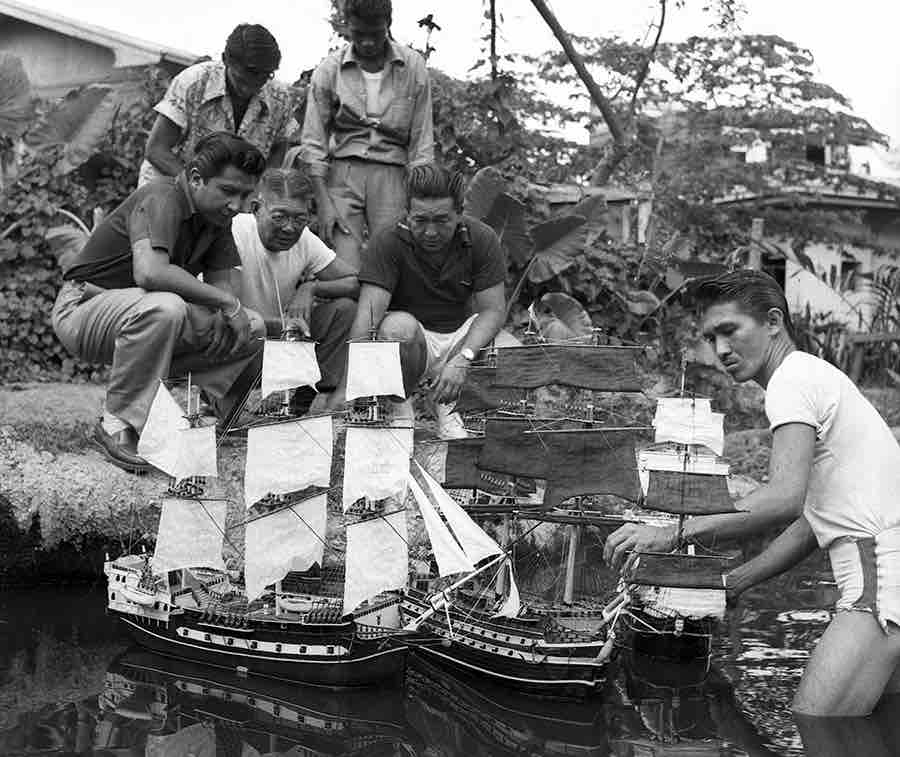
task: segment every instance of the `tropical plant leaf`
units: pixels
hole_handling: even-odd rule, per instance
[[[532,230],[535,249],[534,260],[529,270],[528,277],[533,283],[541,283],[549,280],[563,272],[574,263],[574,256],[583,250],[585,245],[586,222],[583,216],[565,215],[540,224]]]
[[[644,290],[626,290],[624,299],[626,306],[630,313],[639,316],[645,316],[650,314],[660,307],[661,303],[660,299],[650,291]]]
[[[526,264],[533,248],[533,243],[526,224],[525,213],[525,205],[506,193],[501,193],[495,198],[490,212],[484,220],[497,234],[507,254],[507,258],[513,261],[519,266]]]
[[[20,137],[28,127],[33,117],[34,109],[34,101],[30,93],[30,84],[22,62],[18,57],[7,54],[0,54],[0,135],[16,138]]]
[[[498,169],[487,166],[478,171],[469,183],[464,198],[464,210],[466,214],[481,220],[485,220],[491,212],[494,204],[499,195],[505,192],[508,184]]]
[[[76,255],[81,251],[89,236],[83,230],[72,224],[65,224],[49,228],[44,236],[47,241],[61,268],[65,271]]]
[[[582,305],[576,299],[562,292],[551,292],[540,297],[539,304],[542,315],[547,319],[546,324],[542,317],[541,330],[545,337],[552,340],[570,339],[591,334],[593,325],[590,316]]]

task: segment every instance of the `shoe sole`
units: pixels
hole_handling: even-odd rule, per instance
[[[149,463],[144,466],[131,465],[113,457],[102,443],[93,437],[91,441],[93,445],[99,449],[108,462],[125,471],[135,475],[143,475],[149,472],[153,468]]]

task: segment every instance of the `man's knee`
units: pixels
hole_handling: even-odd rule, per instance
[[[147,320],[160,324],[180,329],[187,318],[188,306],[185,300],[180,296],[171,292],[149,292],[141,298],[139,306],[139,313]]]
[[[378,329],[378,336],[385,339],[390,339],[408,342],[423,340],[421,327],[417,319],[407,312],[399,311],[387,312]]]

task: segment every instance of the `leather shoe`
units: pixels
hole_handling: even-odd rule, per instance
[[[131,426],[113,434],[107,433],[103,427],[102,422],[98,421],[93,428],[92,440],[104,453],[108,460],[115,465],[131,473],[143,473],[149,471],[151,467],[148,462],[137,454],[138,434]]]

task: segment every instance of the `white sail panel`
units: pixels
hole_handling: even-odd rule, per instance
[[[411,473],[409,473],[408,483],[419,507],[438,568],[439,574],[443,577],[459,573],[468,573],[474,571],[474,565],[445,525],[432,504]]]
[[[315,563],[322,564],[327,521],[327,494],[323,494],[247,523],[245,535],[245,581],[247,598],[251,600],[259,596],[268,585],[283,578],[288,572],[306,570]]]
[[[155,571],[160,572],[188,567],[205,567],[224,570],[225,566],[222,556],[222,545],[224,538],[227,508],[227,502],[215,500],[192,500],[165,498],[163,505],[152,564]]]
[[[453,533],[470,561],[475,565],[484,558],[501,554],[503,550],[464,510],[427,472],[417,461],[415,463],[433,498],[435,503],[447,521]]]
[[[346,531],[346,567],[343,606],[344,613],[350,613],[364,601],[384,591],[405,588],[407,584],[408,568],[408,541],[405,509],[379,517],[348,525]]]
[[[217,477],[217,452],[215,434],[215,426],[210,426],[182,429],[177,432],[176,444],[179,454],[174,463],[174,470],[168,471],[177,481],[192,476]]]
[[[649,483],[649,472],[653,470],[703,474],[710,475],[728,476],[730,469],[728,464],[720,461],[711,454],[700,455],[666,449],[659,450],[645,449],[638,452],[638,473],[643,493],[647,494]]]
[[[675,587],[631,585],[629,589],[633,597],[640,605],[652,609],[654,613],[672,617],[683,617],[695,619],[712,618],[720,620],[724,619],[726,608],[726,593],[724,589],[698,589]]]
[[[683,444],[699,444],[707,446],[719,456],[723,453],[724,444],[723,415],[719,413],[712,413],[709,399],[681,398],[659,398],[653,422],[656,442],[671,442]]]
[[[190,427],[184,411],[180,408],[162,382],[160,381],[138,442],[137,453],[155,467],[167,474],[177,478],[174,472],[179,470],[179,459],[182,453],[177,438],[178,432]]]
[[[244,481],[244,494],[245,504],[248,509],[267,494],[283,494],[302,489],[308,486],[330,486],[333,446],[333,425],[330,415],[268,425],[249,429],[247,439],[247,457]]]
[[[513,618],[517,617],[521,609],[521,604],[519,591],[515,581],[513,568],[511,560],[507,559],[503,569],[507,571],[508,594],[504,602],[493,617],[502,617]]]
[[[374,341],[350,342],[349,349],[346,395],[347,401],[360,397],[389,395],[406,396],[402,376],[399,348],[399,342]]]
[[[393,497],[402,498],[405,494],[409,462],[413,449],[413,428],[369,428],[352,426],[347,428],[346,436],[342,500],[345,513],[358,498],[365,497],[375,500]]]
[[[313,387],[322,378],[315,352],[315,343],[310,341],[294,341],[266,340],[264,349],[261,392],[263,399],[275,391],[286,390],[308,385]]]

